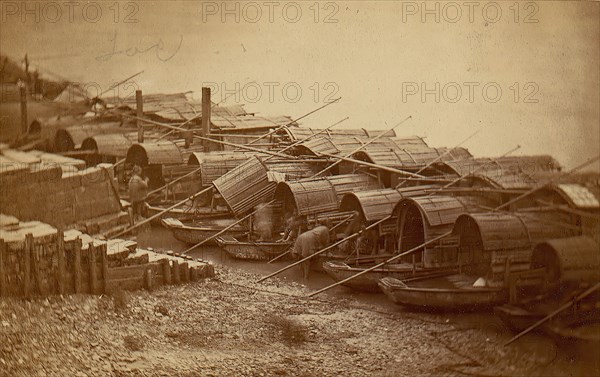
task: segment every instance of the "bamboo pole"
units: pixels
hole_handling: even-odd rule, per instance
[[[321,134],[322,133],[327,131],[335,126],[340,124],[345,121],[349,119],[349,117],[346,117],[341,120],[324,129],[322,129],[316,133],[312,134],[308,136],[303,139],[299,140],[284,148],[280,151],[280,153],[288,150],[308,140]],[[268,160],[267,158],[265,161]]]
[[[190,251],[202,245],[224,233],[228,230],[232,228],[251,216],[257,211],[254,211],[224,228],[211,236],[183,251],[181,254],[184,255]],[[269,204],[271,203],[267,203],[267,205]]]
[[[112,85],[108,88],[102,92],[97,96],[95,97],[98,98],[102,96],[102,95],[126,82],[135,77],[145,72],[143,70],[122,80]]]
[[[560,307],[545,317],[521,332],[502,345],[505,346],[510,344],[521,337],[534,329],[552,318],[561,312],[567,309],[572,306],[575,302],[579,301],[588,296],[600,288],[600,282],[599,282],[579,295],[575,298],[564,304]]]
[[[8,291],[7,286],[7,281],[5,277],[6,273],[5,263],[6,257],[7,246],[3,239],[0,239],[0,296],[6,296]]]
[[[287,266],[264,277],[258,280],[257,283],[261,282],[282,272],[293,267],[302,263],[335,247],[340,244],[357,236],[363,232],[371,229],[377,226],[381,223],[391,218],[391,216],[388,216],[370,225],[363,230],[352,234],[339,241],[320,250],[306,257]]]
[[[471,172],[467,175],[461,176],[448,183],[440,188],[429,193],[427,196],[430,196],[440,192],[447,188],[468,177],[474,174],[475,172],[480,170],[494,162],[495,161],[491,161],[481,165],[476,168]],[[521,147],[522,146],[518,145],[516,147],[503,154],[503,155],[498,158],[500,158],[504,157],[517,150],[521,148]]]
[[[342,97],[339,97],[314,110],[309,112],[298,118],[269,132],[268,133],[261,136],[249,143],[249,144],[253,144],[258,141],[275,133],[282,129],[287,127],[292,124],[328,106],[339,101]]]
[[[417,171],[415,174],[418,174],[422,172],[447,155],[456,149],[476,135],[481,130],[478,130],[475,132],[455,146],[433,160],[431,161],[426,165]],[[407,180],[408,179],[405,179],[397,185],[396,184],[396,188],[400,188]]]
[[[542,184],[537,185],[531,189],[517,197],[512,199],[505,203],[499,206],[496,210],[501,209],[510,205],[530,195],[540,189],[554,182],[555,180],[564,175],[569,175],[586,166],[600,159],[600,155],[597,156],[590,159],[578,166],[572,169],[568,172],[561,174],[557,177],[548,180]]]
[[[399,254],[387,260],[367,269],[340,281],[330,285],[308,295],[308,297],[311,297],[344,283],[353,279],[383,266],[400,258],[401,257],[414,252],[430,244],[448,236],[448,235],[452,234],[452,231],[449,231],[428,241],[405,252]]]
[[[174,180],[169,182],[163,186],[149,192],[147,195],[148,196],[160,191],[177,182],[200,171],[201,169],[202,168],[198,168]]]
[[[581,227],[567,223],[550,220],[543,219],[521,211],[501,211],[502,213],[509,214],[518,217],[520,216],[531,219],[539,223],[557,226],[576,231],[581,231]],[[479,205],[475,205],[478,207],[489,212],[499,212],[498,207],[492,208],[487,206]]]
[[[165,213],[175,208],[180,206],[189,200],[194,200],[198,196],[205,193],[212,189],[212,186],[211,186],[194,194],[187,198],[182,200],[183,201],[178,202],[171,206],[146,219],[137,223],[130,227],[112,236],[112,238],[116,238],[133,230],[143,225],[156,218],[161,216]]]
[[[293,156],[287,155],[277,152],[273,152],[265,149],[261,149],[239,144],[223,141],[208,138],[200,136],[193,134],[195,135],[192,137],[202,140],[216,143],[235,147],[241,149],[249,150],[255,152],[268,154],[272,156],[280,157],[291,160],[293,160],[296,158]]]
[[[319,172],[315,174],[312,178],[317,177],[322,174],[326,172],[336,165],[341,162],[343,158],[347,158],[352,156],[355,153],[361,150],[370,144],[374,142],[384,136],[389,132],[393,130],[401,125],[406,121],[412,118],[412,116],[409,116],[404,119],[396,124],[388,130],[367,141],[367,142],[345,156],[343,157],[335,157],[340,159],[326,168]],[[322,154],[326,155],[323,152]]]
[[[413,173],[402,170],[389,167],[368,162],[347,157],[342,157],[322,152],[318,154],[331,158],[338,159],[338,161],[330,166],[330,167],[342,161],[346,161],[355,163],[361,165],[372,167],[378,169],[387,171],[403,175],[408,176],[419,178],[426,178],[426,177]],[[315,178],[315,177],[322,172],[316,174],[310,178]],[[321,172],[328,170],[326,169]]]

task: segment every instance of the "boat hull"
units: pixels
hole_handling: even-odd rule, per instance
[[[505,289],[499,288],[435,288],[412,285],[408,279],[405,283],[397,279],[387,277],[379,280],[379,286],[386,295],[394,302],[401,305],[416,308],[439,310],[473,310],[486,309],[504,303],[508,300],[508,293]]]
[[[186,211],[179,208],[175,208],[164,213],[151,221],[154,224],[161,224],[161,219],[171,218],[179,220],[187,221],[195,219],[197,220],[226,218],[232,215],[227,211],[211,211],[207,209],[199,211]],[[146,205],[146,216],[151,217],[163,211],[166,209],[158,206]]]
[[[237,259],[263,261],[269,260],[282,254],[292,247],[292,244],[288,242],[284,243],[280,242],[255,242],[239,241],[232,237],[217,237],[217,244],[232,257]]]
[[[388,267],[384,267],[376,269],[357,277],[342,284],[342,285],[355,290],[370,292],[380,292],[381,290],[378,284],[381,279],[388,277],[399,279],[404,279],[412,277],[423,276],[437,275],[443,270],[435,269],[417,269],[413,270],[412,265],[405,265],[399,266],[391,265]],[[362,267],[352,267],[342,261],[334,260],[323,263],[323,270],[334,280],[338,282],[344,280],[361,272],[368,268],[368,266]]]
[[[191,225],[187,225],[178,220],[169,218],[161,221],[166,228],[170,230],[174,238],[178,240],[191,245],[195,245],[213,236],[224,229],[228,224],[219,225],[208,222],[206,224],[195,226]],[[238,226],[234,226],[223,233],[225,235],[235,237],[240,237],[247,233],[246,230]],[[217,240],[214,238],[205,243],[208,245],[217,246]]]

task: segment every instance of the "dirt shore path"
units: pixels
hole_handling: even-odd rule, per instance
[[[32,300],[0,300],[0,376],[333,376],[437,376],[446,375],[509,376],[597,375],[596,371],[561,360],[553,343],[542,337],[531,347],[524,343],[504,348],[499,345],[511,335],[497,328],[450,319],[442,315],[404,312],[391,305],[389,311],[352,300],[326,296],[320,299],[305,299],[307,290],[300,284],[275,280],[262,284],[254,284],[258,276],[238,270],[224,268],[219,270],[216,278],[188,285],[164,287],[153,292],[118,293],[112,296],[74,296]]]

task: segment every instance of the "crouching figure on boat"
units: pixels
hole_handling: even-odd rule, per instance
[[[299,259],[302,259],[312,255],[329,244],[330,240],[329,227],[324,224],[320,225],[299,235],[294,245],[293,255]],[[314,263],[314,257],[304,262],[300,265],[303,272],[303,277],[306,281],[308,279],[312,263]]]
[[[295,210],[286,217],[285,223],[284,232],[281,238],[276,242],[290,242],[296,240],[296,239],[300,233],[301,228],[303,223],[303,219],[299,216]]]

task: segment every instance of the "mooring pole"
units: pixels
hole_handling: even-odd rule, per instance
[[[140,119],[143,118],[143,100],[142,91],[140,90],[136,90],[136,114],[138,119],[137,120],[137,139],[138,143],[143,143],[144,141],[143,121]]]
[[[27,99],[27,85],[24,81],[20,81],[18,87],[19,85],[20,99],[21,122],[21,132],[24,136],[28,132],[28,128]]]
[[[207,138],[210,133],[211,117],[211,89],[208,87],[202,87],[202,115],[201,122],[202,126],[201,131],[201,136]],[[210,143],[204,140],[202,142],[203,148],[205,152],[210,152]]]

